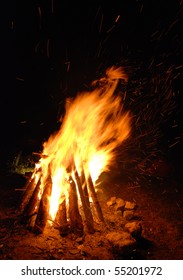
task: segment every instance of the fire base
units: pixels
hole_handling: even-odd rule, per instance
[[[52,181],[49,175],[43,187],[41,184],[41,172],[39,169],[28,181],[19,208],[23,222],[34,232],[38,234],[43,233],[47,224],[51,225],[59,229],[61,235],[65,235],[71,232],[81,235],[85,232],[91,233],[95,233],[94,223],[99,222],[104,223],[104,219],[102,211],[92,180],[90,176],[86,179],[83,171],[80,176],[76,170],[69,177],[69,188],[67,196],[64,193],[60,198],[60,203],[54,221],[49,213],[50,205],[50,198],[52,191]]]

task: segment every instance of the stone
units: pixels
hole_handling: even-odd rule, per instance
[[[133,210],[126,210],[123,212],[123,216],[126,220],[130,220],[135,219],[135,214]]]
[[[125,206],[126,205],[124,200],[120,198],[117,198],[116,201],[116,211],[120,210],[123,211],[124,210]]]
[[[110,201],[111,200],[115,205],[116,201],[116,197],[111,197]]]
[[[111,232],[106,235],[106,238],[112,246],[112,249],[117,252],[123,254],[128,254],[134,250],[136,246],[136,241],[130,234],[130,233],[123,231],[118,232],[114,231],[116,232]]]
[[[134,202],[132,202],[126,201],[125,208],[127,210],[135,210],[137,206]]]
[[[82,244],[84,240],[84,238],[82,237],[78,237],[76,240],[76,241],[78,244]]]
[[[77,249],[73,249],[69,250],[69,253],[73,255],[75,255],[79,253],[79,250]]]
[[[108,206],[111,206],[115,204],[116,202],[116,197],[111,197],[109,201],[107,203]]]
[[[136,240],[141,238],[142,231],[142,227],[140,222],[133,221],[135,222],[130,222],[125,224],[125,227],[131,235],[131,236],[135,238]]]
[[[110,199],[108,202],[107,200],[107,206],[109,206],[109,207],[113,205],[113,203]]]
[[[121,210],[118,210],[114,213],[119,217],[123,216],[122,215],[122,211]]]

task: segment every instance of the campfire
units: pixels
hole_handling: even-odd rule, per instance
[[[116,149],[129,137],[131,128],[131,118],[130,113],[125,111],[122,102],[122,96],[116,93],[117,86],[120,80],[126,82],[128,78],[121,67],[112,67],[106,70],[105,76],[98,80],[93,82],[91,91],[83,92],[79,93],[75,98],[66,100],[66,106],[65,115],[60,120],[60,129],[51,135],[47,141],[43,144],[43,149],[40,155],[40,160],[35,164],[35,168],[31,177],[26,184],[26,189],[23,195],[20,205],[20,210],[23,221],[32,229],[38,233],[42,233],[47,225],[52,226],[56,225],[62,235],[72,232],[80,234],[84,232],[95,233],[95,227],[97,223],[105,223],[105,217],[97,193],[98,186],[100,183],[100,175],[104,172],[108,172],[116,157]]]

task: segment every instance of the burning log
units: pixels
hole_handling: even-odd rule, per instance
[[[85,176],[84,170],[82,167],[81,175],[80,177],[81,183],[83,190],[84,195],[86,200],[87,207],[90,208],[89,194],[88,190]]]
[[[101,222],[104,222],[104,218],[103,215],[102,210],[99,203],[95,190],[91,176],[89,174],[87,181],[88,186],[92,199],[94,205],[98,218]]]
[[[83,229],[82,218],[79,212],[78,204],[78,200],[76,186],[74,181],[70,175],[69,182],[70,182],[69,195],[69,214],[71,230],[75,232],[76,233],[82,234],[83,233]]]
[[[67,235],[68,231],[69,231],[68,227],[67,216],[66,199],[64,195],[62,202],[59,205],[59,206],[55,220],[56,224],[60,225],[59,226],[59,230],[61,235]]]
[[[51,177],[49,176],[44,187],[44,189],[40,202],[39,208],[35,222],[34,228],[34,232],[37,233],[41,233],[43,232],[48,220],[49,214],[49,209],[50,201],[49,199],[51,195],[52,185]]]
[[[36,216],[38,212],[40,201],[39,194],[40,196],[41,188],[41,178],[39,178],[39,179],[34,190],[29,202],[25,208],[23,213],[23,217],[22,221],[26,223],[28,223],[31,228],[34,226],[36,218]]]
[[[30,180],[28,180],[28,181],[26,185],[25,184],[25,189],[26,189],[23,195],[20,206],[19,205],[19,209],[20,213],[22,213],[27,205],[33,193],[36,186],[36,180],[35,175],[32,179],[32,176]]]
[[[86,225],[86,228],[89,233],[94,233],[94,221],[90,203],[89,198],[89,193],[91,193],[91,196],[94,203],[94,206],[100,220],[104,222],[102,211],[100,207],[91,177],[89,177],[87,181],[85,177],[84,169],[82,169],[81,176],[79,176],[75,166],[73,163],[74,171],[72,177],[70,174],[69,181],[70,186],[69,189],[69,201],[68,212],[66,205],[66,198],[64,194],[56,214],[55,223],[59,225],[59,229],[62,236],[69,232],[69,225],[71,231],[78,234],[82,235],[84,230],[83,219]],[[51,176],[49,176],[44,186],[41,186],[41,174],[38,173],[39,177],[37,184],[35,177],[27,184],[27,189],[23,198],[20,208],[23,213],[23,222],[27,223],[34,232],[39,234],[43,232],[49,218],[50,200],[51,195],[52,191],[52,183]],[[81,200],[81,204],[79,207],[78,194],[79,194]],[[83,218],[82,220],[81,212],[83,212]]]
[[[85,216],[85,220],[87,229],[89,233],[94,233],[94,225],[92,213],[90,207],[90,205],[89,200],[87,196],[85,196],[82,186],[77,170],[75,169],[74,175],[77,183],[78,189],[80,196],[82,204],[84,216]],[[86,194],[86,189],[85,192]]]

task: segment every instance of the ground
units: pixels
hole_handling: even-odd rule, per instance
[[[44,234],[36,235],[20,223],[20,219],[17,213],[18,206],[21,200],[22,193],[21,189],[24,188],[26,180],[25,176],[15,173],[1,174],[0,179],[1,196],[0,205],[0,259],[4,260],[7,259],[19,260],[28,259],[66,259],[120,259],[177,260],[183,259],[183,188],[181,182],[170,176],[161,177],[153,176],[146,176],[138,177],[135,173],[130,177],[135,177],[133,181],[128,179],[126,173],[119,169],[103,175],[103,182],[101,186],[101,190],[98,195],[105,218],[107,221],[107,227],[97,225],[97,231],[93,234],[85,234],[85,236],[79,237],[71,233],[67,236],[61,236],[55,228],[47,229]],[[137,217],[136,222],[140,223],[142,227],[141,237],[137,241],[135,248],[124,253],[114,248],[106,237],[107,233],[120,231],[121,223],[121,217],[115,213],[115,209],[113,205],[108,207],[107,203],[112,197],[121,198],[126,201],[135,202],[137,206]]]

